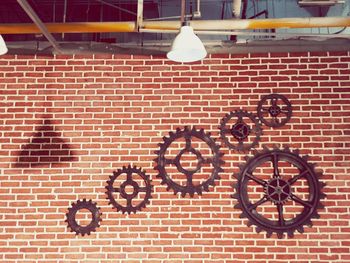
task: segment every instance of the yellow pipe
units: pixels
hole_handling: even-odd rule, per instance
[[[136,27],[134,22],[77,22],[73,23],[44,23],[50,33],[80,33],[111,32],[134,32]],[[34,34],[41,33],[40,29],[34,24],[0,24],[0,34]]]
[[[222,20],[196,20],[190,21],[190,25],[196,30],[232,30],[255,29],[300,28],[338,27],[350,27],[350,17],[333,17],[313,18],[285,18],[263,19],[244,19]],[[126,22],[96,22],[62,23],[49,23],[45,24],[49,32],[54,33],[78,33],[109,32],[133,32],[137,31],[136,22],[132,21]],[[42,33],[35,24],[0,24],[0,34],[31,34]],[[181,26],[181,21],[143,21],[142,25],[142,29],[161,30],[178,30]]]

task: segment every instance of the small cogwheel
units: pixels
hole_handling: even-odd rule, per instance
[[[288,99],[284,96],[279,94],[270,94],[263,97],[258,104],[257,111],[258,116],[260,121],[267,126],[272,127],[280,127],[286,124],[290,119],[292,115],[292,108],[291,104]]]
[[[96,231],[96,228],[100,226],[100,221],[102,221],[101,216],[102,214],[99,207],[98,209],[96,203],[92,203],[92,200],[86,201],[86,199],[83,199],[83,201],[77,200],[77,203],[72,203],[72,207],[68,209],[68,213],[66,213],[66,215],[67,219],[64,221],[68,223],[68,226],[71,230],[71,232],[75,231],[77,235],[80,234],[84,237],[85,234],[90,235],[91,232]],[[92,219],[91,221],[88,225],[84,226],[79,225],[76,221],[76,216],[77,212],[82,209],[86,209],[90,211],[92,215]]]
[[[220,131],[220,137],[228,148],[238,151],[248,151],[258,144],[262,133],[261,125],[255,115],[242,110],[233,112],[233,110],[223,118],[219,127]],[[229,138],[228,135],[232,135],[236,142],[232,142]],[[237,119],[236,122],[231,125],[229,122],[233,119]],[[252,140],[248,140],[250,136],[255,136]]]
[[[214,139],[211,138],[209,133],[205,133],[203,129],[198,130],[194,127],[191,129],[186,126],[183,130],[177,129],[175,133],[169,131],[169,137],[163,137],[164,143],[159,144],[161,150],[154,152],[159,156],[154,160],[157,164],[155,169],[160,173],[156,176],[162,180],[161,184],[167,184],[167,190],[173,189],[175,194],[180,192],[183,198],[188,194],[193,197],[195,193],[201,195],[203,191],[209,191],[209,186],[215,186],[215,180],[220,178],[218,173],[223,171],[220,166],[224,163],[221,159],[224,154],[219,151],[220,146],[216,144]],[[190,153],[196,159],[196,163],[195,167],[191,168],[184,167],[182,161],[182,157]],[[185,140],[183,149],[176,149],[177,153],[175,157],[171,157],[167,156],[169,148],[177,144],[180,139]],[[173,177],[169,173],[169,166],[173,165],[177,169],[176,173],[185,176],[185,182],[181,184]],[[209,175],[200,182],[196,183],[196,176],[203,172],[205,166],[210,166],[211,172],[207,170]],[[204,150],[194,148],[199,143],[194,141],[195,139],[205,145],[206,150],[210,150],[209,157],[204,157]]]
[[[151,183],[150,177],[143,171],[135,166],[133,167],[129,166],[127,167],[123,166],[123,168],[113,172],[113,176],[110,176],[110,180],[107,181],[106,192],[107,198],[113,206],[118,211],[122,211],[123,215],[126,211],[129,215],[131,212],[136,213],[136,211],[140,211],[147,206],[145,205],[150,203],[149,199],[153,197],[151,195],[153,187]],[[116,180],[123,180],[116,188]],[[119,194],[120,198],[115,199],[115,193]],[[137,202],[137,204],[133,204],[133,200]],[[137,177],[142,180],[136,180],[136,176]],[[121,179],[124,175],[127,178]],[[142,201],[138,202],[138,199],[142,199]],[[122,204],[124,200],[126,204]]]
[[[321,174],[317,174],[314,169],[314,164],[307,163],[307,156],[299,157],[299,150],[290,151],[288,147],[282,150],[276,148],[271,150],[265,147],[263,151],[256,153],[254,157],[246,157],[247,161],[245,165],[240,165],[240,173],[234,176],[238,179],[238,183],[234,185],[235,193],[231,196],[239,201],[234,207],[242,210],[241,218],[248,218],[248,226],[256,225],[256,231],[266,230],[268,238],[275,232],[280,239],[285,232],[289,237],[293,237],[295,229],[302,234],[304,231],[303,225],[312,226],[311,218],[320,218],[317,209],[324,207],[319,201],[326,196],[320,190],[326,185],[318,180]]]

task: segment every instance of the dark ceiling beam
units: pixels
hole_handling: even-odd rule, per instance
[[[45,25],[38,16],[26,0],[17,0],[17,1],[19,4],[40,30],[41,32],[47,39],[57,52],[58,54],[62,54],[63,53],[59,45],[53,36],[49,31]]]

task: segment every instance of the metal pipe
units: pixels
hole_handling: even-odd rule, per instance
[[[40,19],[32,8],[26,0],[17,0],[17,1],[23,9],[36,25],[40,31],[39,32],[43,34],[54,48],[57,52],[57,53],[62,54],[62,52],[58,44],[55,39],[52,35],[48,30],[45,25]]]
[[[181,25],[184,25],[185,21],[186,9],[186,2],[187,1],[183,0],[181,2]]]
[[[137,11],[137,17],[136,26],[137,32],[142,25],[143,21],[143,0],[138,0]]]
[[[262,32],[240,31],[211,31],[199,30],[195,30],[194,32],[195,34],[212,35],[238,35],[259,36],[274,36],[272,37],[283,36],[304,37],[322,37],[329,38],[334,36],[332,35],[328,34],[324,34],[316,33],[318,34],[297,33],[286,33],[280,32],[282,33],[266,32]],[[176,34],[179,32],[176,30],[159,30],[145,29],[141,29],[140,32],[149,33],[171,33]],[[342,37],[350,39],[350,34],[338,34],[336,36],[338,37]]]
[[[188,23],[196,30],[233,30],[256,29],[291,28],[310,28],[333,27],[350,27],[350,17],[312,17],[308,18],[288,18],[258,19],[254,20],[244,19],[220,20],[193,20]],[[106,32],[135,32],[136,28],[136,22],[132,21],[126,22],[98,22],[58,23],[50,23],[44,24],[49,32],[54,33],[59,33]],[[0,34],[30,34],[41,33],[40,29],[34,24],[0,24]],[[143,21],[142,29],[169,30],[178,30],[181,26],[181,21]]]

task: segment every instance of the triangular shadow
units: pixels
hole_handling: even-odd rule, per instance
[[[32,137],[29,143],[23,147],[19,155],[15,164],[16,168],[43,167],[49,166],[54,164],[77,161],[77,157],[75,157],[74,152],[71,147],[63,137],[62,139],[62,134],[54,130],[51,120],[44,120],[43,124]]]

